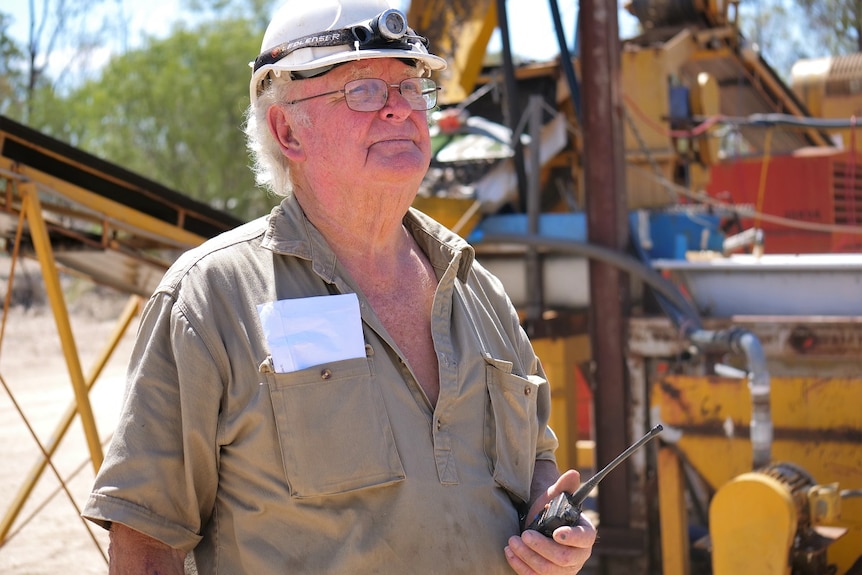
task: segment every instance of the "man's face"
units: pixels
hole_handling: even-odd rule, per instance
[[[349,109],[342,94],[335,94],[284,106],[286,116],[303,151],[292,169],[299,171],[318,189],[320,183],[328,183],[337,189],[343,189],[346,183],[368,182],[381,184],[400,183],[415,192],[430,163],[430,141],[426,111],[413,110],[396,88],[390,88],[387,100],[383,108],[375,112],[360,112]],[[386,58],[344,64],[319,77],[298,81],[291,93],[293,100],[342,89],[345,83],[358,78],[379,78],[390,84],[398,84],[402,79],[419,76],[418,70],[396,59]],[[308,116],[308,122],[291,121],[291,114],[298,114]]]

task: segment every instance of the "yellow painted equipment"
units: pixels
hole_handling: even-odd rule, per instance
[[[806,105],[814,117],[829,119],[858,119],[862,111],[862,52],[839,56],[801,60],[794,65],[791,71],[791,89]],[[858,129],[854,126],[847,128],[828,130],[845,149],[853,149],[862,144],[859,140]]]
[[[565,337],[551,338],[537,338],[533,340],[533,346],[536,352],[542,359],[542,364],[551,385],[551,393],[552,407],[550,425],[557,433],[560,444],[556,453],[558,464],[562,469],[575,468],[593,468],[593,453],[586,438],[579,438],[579,423],[576,410],[578,398],[576,397],[575,372],[578,365],[589,360],[590,354],[589,338],[584,334]]]
[[[709,523],[713,557],[712,562],[715,573],[733,573],[739,575],[789,575],[788,550],[792,545],[798,519],[792,496],[778,481],[760,473],[750,472],[735,478],[720,488],[710,504]],[[746,518],[741,521],[739,516],[744,513]]]
[[[461,198],[449,196],[420,196],[414,199],[412,206],[427,214],[453,231],[464,237],[470,233],[481,218],[480,202],[470,198]]]
[[[712,575],[859,575],[862,571],[862,419],[862,322],[854,317],[833,328],[822,318],[747,320],[766,346],[772,375],[769,401],[774,432],[770,466],[752,470],[751,394],[746,380],[708,375],[711,361],[692,361],[675,371],[654,369],[651,360],[671,364],[687,352],[688,345],[663,318],[631,319],[627,361],[632,382],[629,430],[633,438],[646,427],[648,414],[666,427],[654,458],[658,513],[648,514],[646,453],[632,458],[637,493],[618,495],[635,501],[631,525],[660,539],[662,575],[696,575],[688,556],[694,544],[709,549]],[[859,116],[857,87],[862,61],[834,59],[794,72],[794,95],[756,53],[741,48],[738,31],[723,0],[690,0],[698,21],[668,23],[686,2],[633,1],[630,10],[654,18],[641,36],[624,42],[621,53],[620,110],[624,117],[627,199],[629,209],[669,206],[678,202],[673,182],[697,192],[709,179],[709,169],[721,160],[720,138],[711,131],[695,137],[686,134],[691,125],[676,126],[668,120],[681,92],[690,117],[743,116],[766,112],[825,118]],[[87,398],[102,362],[85,378],[76,352],[56,274],[58,267],[74,270],[135,295],[119,324],[112,346],[134,318],[141,296],[147,296],[169,261],[152,254],[185,249],[233,224],[202,206],[186,204],[143,181],[44,141],[40,136],[7,123],[0,126],[0,175],[6,190],[0,208],[19,230],[19,241],[27,230],[48,284],[77,400],[59,422],[49,457],[76,414],[81,416],[95,466],[102,457]],[[440,78],[442,104],[460,103],[481,84],[499,80],[481,77],[486,45],[497,23],[496,3],[491,0],[413,0],[407,18],[451,64]],[[536,337],[533,342],[552,383],[553,427],[560,436],[559,462],[562,468],[591,466],[591,454],[580,451],[573,379],[575,366],[591,360],[586,328],[581,333]],[[557,107],[566,113],[572,137],[565,149],[543,167],[542,182],[551,166],[570,170],[574,196],[584,205],[582,153],[586,145],[558,63],[518,69],[519,81],[530,75],[552,77],[558,82]],[[809,146],[828,146],[827,134],[816,129],[766,131],[758,127],[739,127],[747,155],[788,154]],[[481,217],[481,205],[472,198],[419,198],[415,205],[466,237]],[[40,461],[0,522],[1,544],[46,464]],[[51,243],[58,234],[77,240],[75,252],[55,250]],[[690,529],[698,521],[710,534],[693,542]],[[143,210],[127,206],[128,198],[144,198]],[[854,131],[842,133],[845,145],[856,142]],[[85,224],[71,231],[63,223],[71,219]],[[98,191],[82,184],[94,178],[100,183]],[[657,351],[643,351],[648,337]],[[104,189],[119,190],[115,197],[103,195]],[[809,332],[818,348],[807,348]]]
[[[472,93],[481,70],[487,44],[497,24],[497,13],[495,0],[419,0],[411,2],[407,20],[428,38],[435,53],[447,59],[450,64],[440,79],[443,90],[439,97],[442,104],[458,103]]]
[[[665,575],[689,572],[679,556],[689,548],[687,514],[681,492],[681,465],[686,464],[713,494],[709,508],[709,527],[714,575],[846,574],[862,554],[862,507],[854,496],[862,487],[862,416],[859,411],[860,379],[822,376],[772,378],[770,399],[775,432],[771,458],[778,463],[763,470],[751,470],[752,449],[748,433],[752,401],[746,380],[715,377],[663,376],[653,386],[653,414],[670,429],[677,431],[673,442],[662,447],[658,473]]]
[[[630,437],[643,433],[650,405],[655,421],[666,426],[655,460],[659,509],[650,517],[647,503],[634,499],[632,525],[648,525],[650,533],[659,533],[663,575],[697,575],[688,557],[694,543],[709,551],[713,575],[823,575],[861,572],[862,536],[862,499],[850,496],[862,489],[862,442],[860,332],[858,318],[841,318],[834,327],[822,318],[768,317],[746,323],[762,339],[769,355],[771,417],[774,428],[770,463],[784,467],[753,469],[750,430],[752,398],[746,380],[711,376],[711,360],[679,361],[678,376],[656,371],[654,361],[673,365],[689,346],[674,329],[656,328],[649,343],[658,350],[643,350],[640,329],[652,320],[632,319],[628,360],[631,379]],[[758,53],[743,47],[735,19],[736,2],[713,1],[669,2],[634,0],[626,7],[644,23],[643,33],[622,43],[619,78],[626,164],[626,199],[629,209],[648,209],[676,205],[682,193],[695,194],[706,188],[713,166],[729,158],[722,131],[709,128],[693,135],[693,118],[744,117],[764,113],[819,118],[860,116],[862,109],[838,106],[862,101],[850,86],[839,93],[834,77],[815,99],[790,90]],[[479,77],[476,68],[496,18],[492,2],[476,3],[476,10],[466,11],[462,2],[444,2],[450,14],[443,16],[440,2],[413,0],[409,19],[424,31],[433,20],[442,26],[429,34],[433,45],[453,52],[451,77],[441,79],[454,104],[492,77]],[[560,461],[564,467],[581,466],[570,377],[574,364],[590,360],[589,349],[561,338],[536,339],[536,346],[554,386],[554,426],[561,438]],[[745,155],[755,157],[789,155],[810,147],[830,147],[828,133],[811,127],[786,129],[741,125],[734,129]],[[570,170],[573,193],[582,208],[585,200],[583,154],[586,145],[559,64],[531,66],[529,72],[557,79],[557,107],[567,114],[572,141],[556,162]],[[650,474],[644,461],[634,460],[634,482],[646,492]],[[817,350],[810,351],[798,333],[818,333]],[[691,541],[690,530],[697,523],[710,533],[701,541]],[[792,479],[791,468],[807,479],[801,483]],[[845,147],[855,141],[855,134],[843,135]],[[528,71],[523,67],[515,72],[520,81]],[[464,15],[456,25],[451,13]],[[826,85],[822,72],[816,81]]]

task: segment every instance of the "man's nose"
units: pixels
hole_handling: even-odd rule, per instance
[[[388,84],[387,99],[381,111],[385,117],[394,117],[407,118],[412,112],[412,106],[404,96],[400,93],[400,84]]]

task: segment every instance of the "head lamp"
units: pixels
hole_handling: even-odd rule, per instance
[[[408,33],[408,29],[406,18],[403,13],[396,9],[390,9],[385,11],[376,17],[368,21],[366,29],[371,31],[371,35],[365,42],[373,42],[376,37],[388,41],[398,41]],[[358,31],[361,27],[356,27],[353,33],[358,36]]]

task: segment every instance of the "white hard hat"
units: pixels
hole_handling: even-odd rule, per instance
[[[271,73],[291,72],[303,77],[312,71],[325,70],[336,64],[370,58],[402,58],[418,60],[433,70],[443,70],[447,65],[445,60],[428,52],[425,40],[408,27],[403,13],[392,8],[387,0],[287,0],[275,13],[264,35],[260,54],[250,65],[253,70],[250,82],[250,99],[255,102],[263,80]]]

